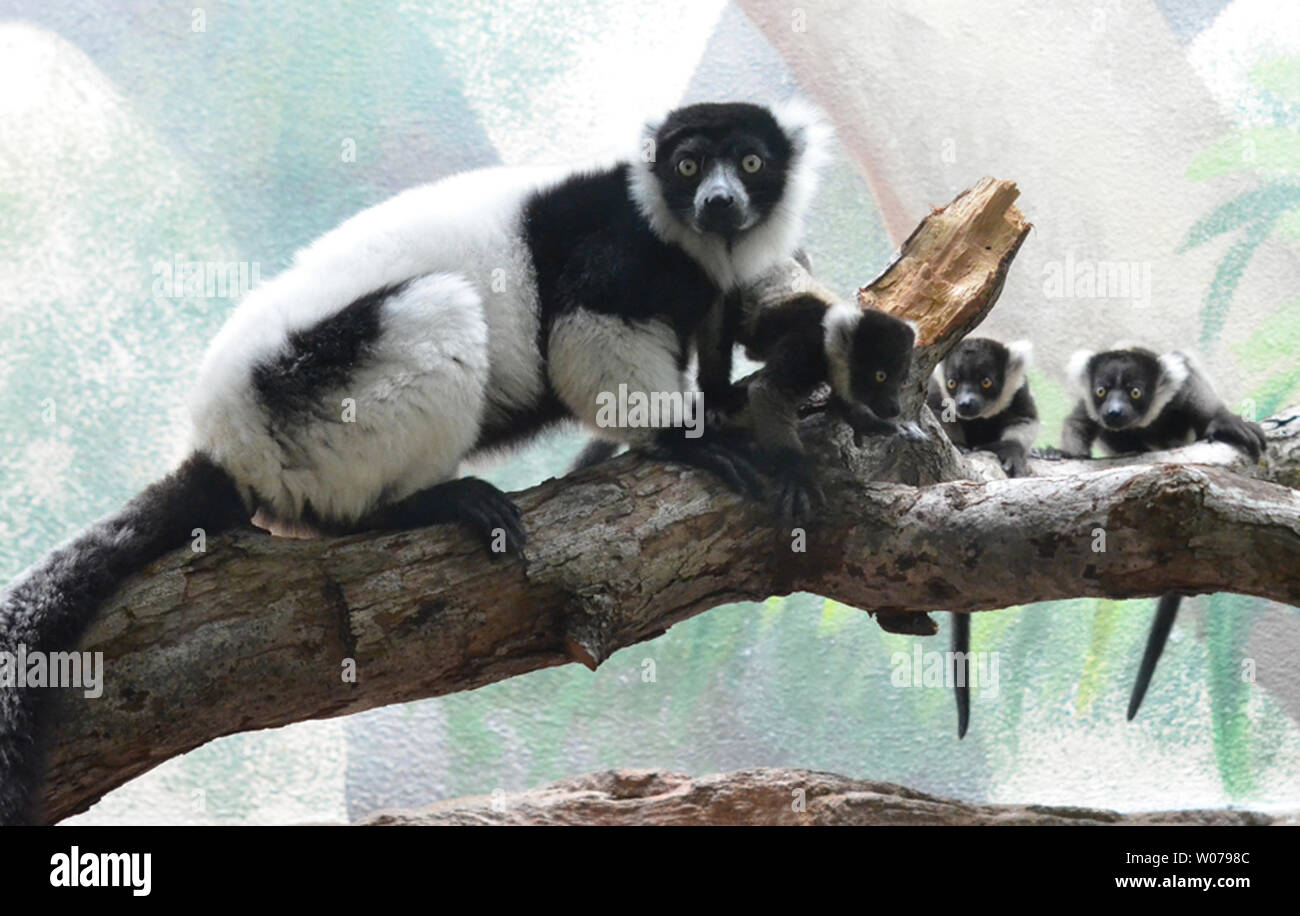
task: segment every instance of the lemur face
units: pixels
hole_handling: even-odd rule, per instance
[[[767,108],[745,103],[709,103],[686,106],[669,114],[655,135],[654,173],[661,185],[663,198],[674,217],[695,232],[718,234],[729,241],[762,223],[782,199],[794,152],[791,142]]]
[[[869,408],[881,419],[893,419],[901,413],[900,390],[910,371],[916,334],[910,324],[882,311],[869,309],[862,312],[853,331],[850,349],[850,385],[853,399]]]
[[[1107,429],[1118,430],[1147,422],[1149,413],[1157,399],[1157,391],[1161,378],[1161,366],[1157,354],[1145,350],[1130,349],[1104,352],[1095,355],[1088,361],[1086,375],[1079,381],[1087,383],[1086,402],[1096,420]]]
[[[957,417],[968,420],[985,416],[1003,400],[1002,395],[1009,382],[1019,383],[1022,379],[1010,378],[1010,352],[1007,347],[996,341],[984,338],[968,338],[955,347],[944,360],[941,375],[944,396],[953,400]]]

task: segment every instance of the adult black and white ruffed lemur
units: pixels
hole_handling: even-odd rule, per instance
[[[1026,374],[1032,354],[1032,344],[1024,340],[1006,344],[987,338],[967,338],[957,345],[939,365],[929,381],[927,402],[955,446],[969,450],[985,450],[995,453],[1008,476],[1022,476],[1027,473],[1027,458],[1041,426]],[[952,641],[959,739],[968,731],[970,703],[969,667],[971,615],[954,613]]]
[[[52,651],[73,648],[98,607],[124,578],[203,528],[208,535],[248,522],[256,514],[270,524],[330,533],[457,522],[518,552],[525,541],[518,508],[488,482],[459,475],[463,460],[522,443],[565,418],[595,425],[602,392],[688,392],[684,374],[692,346],[708,347],[720,328],[724,296],[792,255],[799,240],[826,131],[807,106],[765,107],[740,103],[684,106],[647,127],[637,155],[607,167],[584,169],[491,168],[416,187],[359,214],[299,252],[290,268],[248,294],[207,349],[192,400],[189,455],[176,470],[23,574],[0,599],[0,648]],[[39,769],[37,690],[0,687],[0,824],[27,821]],[[735,489],[755,490],[759,480],[740,449],[716,433],[690,439],[682,428],[601,429],[600,433],[715,472]]]
[[[1079,389],[1080,400],[1064,422],[1060,450],[1069,457],[1090,457],[1094,441],[1110,454],[1139,453],[1175,448],[1202,439],[1225,441],[1257,459],[1266,446],[1263,428],[1229,411],[1206,376],[1185,353],[1172,352],[1161,355],[1141,347],[1124,347],[1101,352],[1079,351],[1070,359],[1068,375]],[[1174,622],[1182,596],[1173,594],[1161,596],[1129,703],[1127,718],[1135,718]]]

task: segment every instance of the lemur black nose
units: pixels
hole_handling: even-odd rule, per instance
[[[1125,413],[1119,408],[1108,408],[1103,415],[1108,422],[1114,423],[1122,419]]]
[[[735,199],[731,194],[724,191],[716,191],[708,196],[703,203],[707,211],[716,213],[730,209],[735,205]]]
[[[965,397],[958,400],[957,405],[959,412],[968,414],[974,412],[978,406],[976,399],[972,397]]]

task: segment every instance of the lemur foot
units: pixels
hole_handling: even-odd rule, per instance
[[[492,554],[521,553],[526,538],[521,519],[521,510],[498,488],[478,478],[466,477],[429,487],[379,511],[364,521],[360,527],[367,529],[407,529],[439,524],[456,523],[465,525],[483,538]]]
[[[777,510],[781,519],[792,526],[803,526],[809,524],[826,505],[825,495],[811,475],[800,471],[788,471],[777,476]]]
[[[810,458],[804,452],[791,448],[775,448],[766,450],[762,455],[765,468],[773,479],[777,488],[776,501],[776,513],[781,520],[790,526],[803,526],[813,521],[817,512],[826,506],[826,497],[809,470]]]
[[[486,543],[490,551],[496,554],[507,553],[520,554],[526,542],[526,535],[522,522],[522,511],[503,491],[486,481],[471,476],[441,485],[449,489],[442,494],[453,520],[475,531]]]
[[[693,439],[685,437],[680,429],[670,429],[661,434],[657,441],[657,449],[669,460],[706,470],[718,477],[733,491],[759,500],[763,499],[763,485],[752,459],[752,442],[738,434],[714,433]]]

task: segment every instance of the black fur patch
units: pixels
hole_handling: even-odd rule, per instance
[[[828,375],[823,321],[827,306],[824,302],[812,296],[804,296],[764,310],[758,317],[745,344],[747,354],[753,359],[763,361],[779,390],[801,397],[808,395],[819,385],[827,381]]]
[[[629,165],[576,176],[553,188],[538,193],[525,207],[524,234],[533,259],[541,310],[541,352],[546,353],[545,340],[556,317],[580,308],[635,320],[661,319],[677,330],[683,349],[719,292],[702,268],[681,249],[665,244],[652,231],[629,193]]]
[[[473,453],[488,452],[522,444],[539,431],[568,416],[570,412],[554,393],[548,381],[545,392],[537,402],[526,407],[510,411],[495,419],[487,419],[479,430],[479,436],[473,447]]]
[[[360,297],[338,312],[309,327],[290,333],[284,349],[271,360],[254,368],[252,379],[257,396],[273,416],[284,418],[304,413],[317,414],[324,398],[345,386],[381,332],[381,311],[384,301],[399,293],[408,285],[407,281],[383,287]]]

